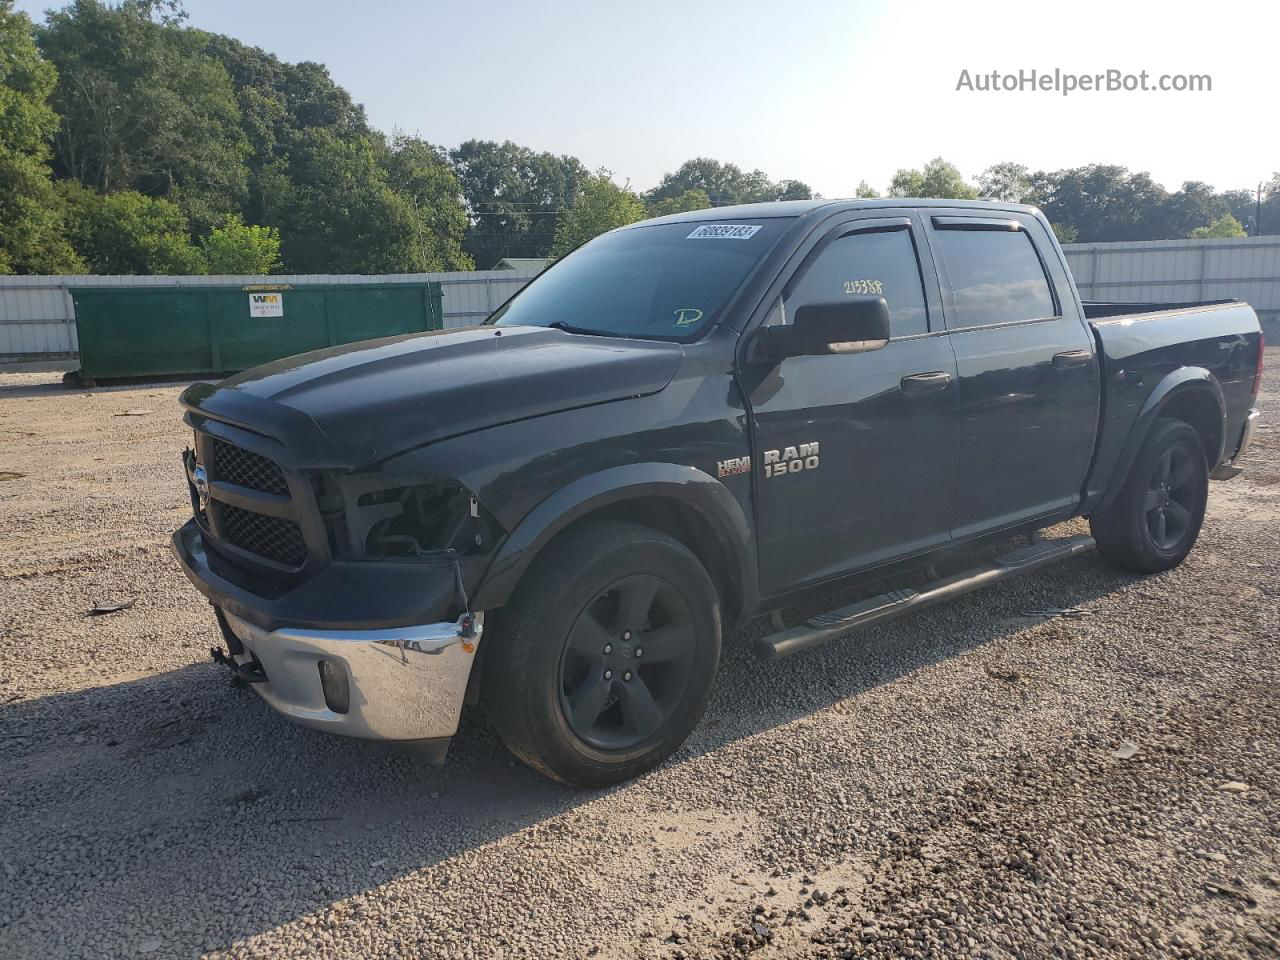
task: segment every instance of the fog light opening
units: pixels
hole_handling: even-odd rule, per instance
[[[328,708],[334,713],[345,714],[349,711],[350,698],[349,679],[344,666],[339,662],[327,660],[320,660],[318,666],[324,699]]]

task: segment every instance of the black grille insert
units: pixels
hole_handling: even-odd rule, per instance
[[[283,471],[275,462],[266,457],[214,437],[213,443],[215,479],[257,491],[288,496],[289,490]]]
[[[307,555],[305,544],[300,526],[292,520],[268,516],[241,509],[229,504],[217,503],[224,538],[235,546],[289,567],[298,568],[304,564]]]

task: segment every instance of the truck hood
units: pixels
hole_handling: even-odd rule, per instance
[[[683,348],[675,343],[579,335],[542,327],[493,327],[489,326],[384,338],[309,352],[256,367],[216,384],[195,384],[184,393],[182,403],[197,416],[206,415],[271,435],[294,447],[293,440],[313,454],[306,460],[375,460],[441,439],[519,420],[661,391],[672,379],[684,356]],[[319,431],[334,449],[321,457],[322,438],[280,435]]]

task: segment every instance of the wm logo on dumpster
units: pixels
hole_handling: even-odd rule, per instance
[[[283,294],[274,292],[249,293],[249,311],[251,317],[280,317],[284,316],[283,301]]]

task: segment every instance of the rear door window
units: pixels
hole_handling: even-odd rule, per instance
[[[959,228],[948,226],[937,228],[936,235],[955,301],[957,327],[972,327],[1055,317],[1056,309],[1050,285],[1039,256],[1028,233],[1024,230]]]

